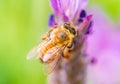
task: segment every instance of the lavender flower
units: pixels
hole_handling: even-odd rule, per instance
[[[71,54],[72,54],[72,58],[68,61],[67,62],[64,58],[62,61],[54,72],[50,75],[48,83],[51,84],[84,84],[82,83],[86,82],[86,84],[119,84],[120,82],[119,78],[120,76],[120,59],[120,38],[119,40],[120,33],[120,29],[115,29],[115,27],[112,23],[110,19],[106,18],[106,16],[99,10],[98,12],[98,8],[94,7],[93,6],[92,12],[94,12],[94,22],[95,20],[93,31],[91,28],[92,24],[93,26],[93,21],[91,21],[91,15],[87,15],[85,10],[84,9],[85,5],[87,4],[87,0],[51,0],[51,6],[53,10],[53,13],[49,20],[49,25],[50,27],[56,25],[58,25],[59,26],[68,21],[73,23],[78,30],[79,34],[75,39],[74,41],[75,43],[75,48]],[[83,62],[87,59],[85,58],[94,58],[90,61],[94,64],[92,65],[88,65],[87,64],[88,68],[86,68],[86,64]],[[85,46],[86,40],[87,42],[87,49]],[[85,80],[86,73],[87,75],[86,79]],[[87,35],[89,35],[88,39],[87,36]],[[88,34],[93,33],[90,35]],[[86,55],[87,52],[87,57]]]
[[[53,10],[53,14],[51,14],[49,19],[48,21],[48,25],[51,27],[55,25],[60,26],[61,24],[62,26],[64,22],[69,22],[73,23],[78,31],[78,35],[77,36],[74,40],[74,49],[70,52],[72,56],[71,56],[70,60],[67,60],[63,58],[61,62],[57,67],[55,71],[48,77],[48,83],[51,84],[83,84],[85,80],[86,66],[85,61],[86,53],[85,55],[84,48],[85,48],[84,45],[86,41],[87,37],[86,35],[88,35],[91,31],[92,22],[91,21],[92,15],[87,15],[85,10],[84,9],[85,5],[87,4],[87,0],[50,0],[50,3]]]

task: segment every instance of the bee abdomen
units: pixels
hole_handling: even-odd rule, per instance
[[[48,53],[50,54],[45,54],[43,58],[43,62],[45,63],[49,63],[53,61],[55,58],[55,57],[51,55],[53,53]]]

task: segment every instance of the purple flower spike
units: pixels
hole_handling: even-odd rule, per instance
[[[87,2],[87,0],[50,0],[51,6],[53,10],[56,17],[56,22],[59,22],[59,25],[62,19],[62,22],[69,21],[73,22],[74,23],[78,21],[79,15],[81,11],[85,6]]]
[[[49,83],[52,84],[84,84],[84,78],[86,74],[86,64],[85,62],[87,55],[84,49],[85,49],[84,45],[85,45],[87,37],[85,33],[88,32],[86,33],[90,32],[91,26],[92,15],[87,15],[85,10],[84,9],[85,6],[87,2],[87,0],[50,0],[51,6],[52,7],[54,14],[53,12],[54,18],[52,15],[51,18],[49,20],[49,25],[54,27],[53,23],[52,22],[56,21],[57,26],[56,30],[60,28],[60,29],[63,28],[63,30],[60,30],[60,32],[63,32],[67,30],[64,30],[66,28],[69,33],[69,35],[68,34],[64,33],[67,35],[65,36],[69,38],[68,40],[67,38],[68,42],[69,40],[71,37],[68,36],[71,35],[73,36],[71,41],[72,41],[72,45],[69,41],[66,48],[65,46],[65,49],[61,52],[66,55],[67,53],[68,57],[68,60],[66,60],[63,58],[59,64],[54,72],[50,75],[48,80],[50,80]],[[90,60],[89,61],[89,62],[96,63],[96,60],[94,59]],[[70,43],[71,48],[68,47],[69,44]],[[59,78],[59,76],[61,76],[64,78]],[[57,37],[57,33],[55,36]],[[66,27],[64,26],[69,25]],[[74,69],[74,70],[72,69],[73,67]],[[60,79],[55,79],[58,78]],[[72,33],[71,31],[72,29]],[[52,80],[53,78],[53,82]]]

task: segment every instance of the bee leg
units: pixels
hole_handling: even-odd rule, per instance
[[[48,34],[44,34],[41,36],[42,40],[46,40],[44,39],[48,38]]]
[[[47,32],[49,33],[44,34],[41,36],[42,40],[43,40],[47,39],[50,35],[50,31],[51,32],[55,29],[53,28],[49,28],[51,29]]]
[[[43,63],[45,62],[40,58],[40,62]]]
[[[68,44],[67,48],[72,48],[73,46],[73,42],[72,42]]]
[[[67,58],[65,59],[70,59],[70,55],[71,56],[69,52],[69,48],[65,48],[65,49],[63,53],[63,57]]]
[[[70,45],[68,45],[67,48],[72,48],[72,44]]]
[[[66,57],[63,51],[62,55],[65,59]]]
[[[49,29],[48,33],[52,32],[55,28],[53,27]]]

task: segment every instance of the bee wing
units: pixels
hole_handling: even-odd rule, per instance
[[[31,49],[27,55],[27,59],[29,60],[30,59],[39,59],[40,57],[40,55],[41,57],[43,52],[42,51],[43,47],[44,49],[45,47],[49,41],[49,39],[47,39],[37,45]]]
[[[37,46],[33,47],[29,52],[27,55],[26,59],[28,60],[31,59],[37,59],[39,57],[37,53],[38,48],[38,44]]]
[[[47,74],[49,74],[55,69],[56,65],[60,63],[62,57],[63,49],[64,51],[64,46],[62,47],[63,48],[56,46],[54,47],[47,52],[44,57],[44,59],[48,59],[51,57],[52,59],[53,57],[53,61],[49,63],[48,61],[48,63],[44,63],[44,70],[45,74],[49,75]],[[46,55],[46,58],[45,57]],[[47,57],[48,57],[49,58],[47,58]]]

